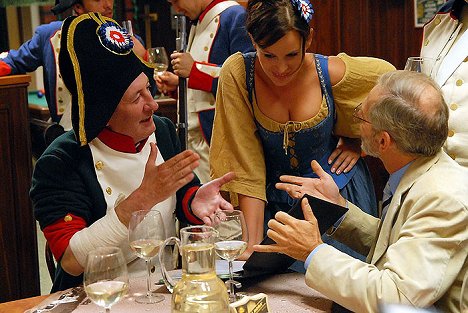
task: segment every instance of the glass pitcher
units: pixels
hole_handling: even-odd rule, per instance
[[[172,312],[208,313],[209,312],[229,312],[229,302],[227,290],[225,284],[217,277],[215,269],[215,249],[214,244],[219,233],[214,228],[207,226],[193,226],[180,229],[180,239],[173,237],[167,239],[162,246],[160,256],[161,270],[163,279],[167,287],[172,293],[172,299],[171,306]],[[173,242],[175,242],[178,247],[182,257],[182,278],[175,284],[173,280],[168,273],[164,265],[165,246]]]

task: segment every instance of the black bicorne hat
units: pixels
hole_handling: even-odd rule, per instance
[[[138,57],[133,51],[133,43],[128,33],[113,20],[98,13],[90,13],[77,16],[69,17],[64,22],[62,27],[61,46],[59,57],[60,72],[64,82],[72,96],[72,123],[77,141],[82,147],[95,138],[107,124],[129,86],[142,73],[146,74],[154,91],[155,83],[153,78],[154,68],[148,63]]]
[[[54,14],[55,15],[61,14],[62,13],[70,8],[76,3],[79,1],[77,0],[56,0],[55,3],[55,5],[51,10]]]

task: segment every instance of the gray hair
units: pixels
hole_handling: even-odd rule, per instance
[[[377,83],[382,90],[382,97],[369,109],[369,118],[375,131],[388,131],[400,151],[410,154],[425,156],[433,156],[439,151],[447,138],[448,130],[448,109],[438,85],[430,78],[423,74],[409,71],[393,71],[382,75]]]

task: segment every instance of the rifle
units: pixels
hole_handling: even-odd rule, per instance
[[[188,143],[188,130],[187,132],[188,124],[187,101],[187,82],[186,78],[179,77],[178,96],[178,118],[177,129],[182,151],[187,149]],[[186,20],[185,16],[181,15],[175,15],[174,17],[176,20],[176,50],[179,52],[185,52],[187,47],[186,24]]]

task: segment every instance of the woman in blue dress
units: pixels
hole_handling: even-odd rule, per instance
[[[318,177],[312,172],[310,162],[316,159],[325,170],[332,175],[343,196],[370,214],[377,215],[377,206],[371,178],[365,163],[360,156],[359,125],[353,122],[352,115],[354,109],[365,97],[381,74],[395,69],[392,65],[382,60],[365,57],[351,57],[343,53],[336,56],[328,57],[306,52],[311,43],[313,31],[309,25],[313,11],[309,0],[251,0],[248,4],[247,29],[252,39],[256,51],[245,55],[238,53],[230,57],[223,66],[219,80],[214,127],[210,153],[211,177],[219,177],[230,170],[236,172],[236,179],[225,186],[231,197],[231,202],[244,212],[249,234],[249,247],[242,258],[249,258],[252,246],[260,242],[266,232],[264,225],[279,210],[288,211],[294,200],[285,192],[274,188],[281,175],[290,175],[306,177]],[[353,251],[334,242],[329,238],[323,240],[354,256],[364,258]]]

